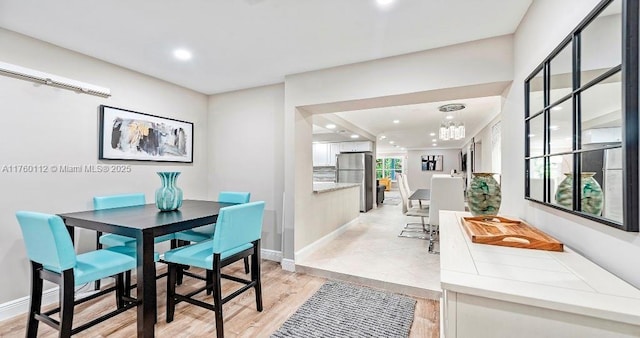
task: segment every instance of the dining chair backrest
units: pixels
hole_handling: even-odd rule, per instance
[[[218,197],[218,201],[220,202],[227,203],[248,203],[250,200],[250,193],[248,192],[234,192],[224,191],[219,193]]]
[[[431,183],[429,217],[429,223],[432,225],[439,225],[439,210],[464,211],[464,183],[462,177],[451,177],[448,175],[434,175],[431,179]]]
[[[103,196],[97,196],[93,197],[94,210],[98,210],[134,206],[138,206],[146,204],[145,197],[144,193],[133,193],[129,194],[123,194]]]
[[[403,178],[402,179],[403,174],[398,174],[397,178],[399,185],[398,183],[400,193],[402,208],[402,213],[404,214],[408,212],[409,208],[408,192],[405,190],[404,186],[401,182]]]
[[[220,253],[260,239],[262,230],[262,224],[265,204],[264,200],[221,208],[216,224],[213,236],[213,241],[214,253]]]
[[[56,215],[25,211],[18,211],[16,215],[23,235],[28,257],[31,261],[41,264],[48,270],[59,272],[75,267],[76,263],[76,256],[73,244],[68,231],[62,219]]]
[[[403,174],[402,177],[402,182],[404,186],[404,188],[406,192],[410,192],[411,191],[409,186],[407,174]]]

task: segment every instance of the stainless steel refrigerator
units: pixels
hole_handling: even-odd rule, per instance
[[[373,156],[369,153],[343,153],[337,155],[336,169],[337,171],[337,183],[360,183],[360,212],[366,212],[372,209],[373,205]]]

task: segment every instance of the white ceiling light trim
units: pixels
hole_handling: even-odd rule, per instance
[[[102,87],[67,78],[60,76],[39,71],[3,62],[0,61],[0,74],[31,81],[51,86],[72,90],[77,92],[106,97],[111,96],[109,88]]]

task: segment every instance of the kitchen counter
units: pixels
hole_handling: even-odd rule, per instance
[[[313,192],[316,193],[322,193],[354,187],[359,187],[360,185],[361,184],[353,183],[343,183],[321,182],[314,182],[313,185]]]

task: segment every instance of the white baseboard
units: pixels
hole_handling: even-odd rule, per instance
[[[15,316],[27,313],[29,309],[30,296],[26,296],[11,301],[0,304],[0,321],[11,318]],[[55,286],[54,288],[43,291],[43,295],[42,304],[43,306],[58,302],[59,288]]]
[[[346,231],[348,227],[356,222],[357,218],[343,225],[335,230],[303,248],[296,252],[295,253],[295,260],[299,260],[303,259],[317,248],[333,240],[339,236]]]
[[[282,252],[280,251],[265,249],[261,249],[261,257],[262,259],[271,261],[280,262],[282,261]]]
[[[291,259],[282,259],[281,264],[282,269],[286,271],[295,272],[295,261]]]

